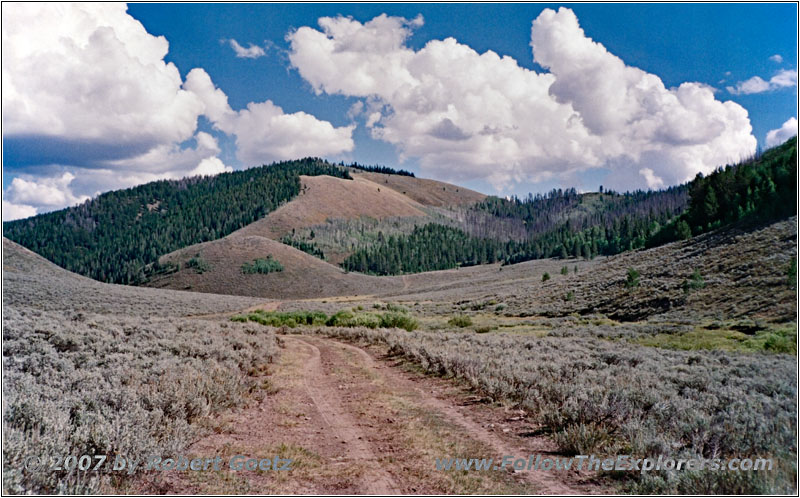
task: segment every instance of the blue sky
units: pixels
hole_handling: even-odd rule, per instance
[[[27,214],[59,208],[107,190],[157,178],[244,168],[295,154],[398,167],[503,196],[570,186],[593,191],[602,183],[621,189],[666,186],[745,154],[756,146],[767,147],[767,134],[775,129],[773,142],[796,128],[797,106],[797,4],[143,4],[130,4],[126,12],[65,12],[26,13],[4,6],[3,34],[18,57],[4,57],[3,68],[16,92],[4,91],[4,211]],[[81,46],[96,46],[108,59],[107,74],[75,85],[41,84],[42,72],[23,47],[43,37],[37,30],[55,30]],[[80,64],[98,64],[88,49],[74,53],[67,47],[53,53],[75,65],[48,69],[55,80],[85,73]],[[119,98],[82,116],[77,100],[112,98],[102,88],[125,89]],[[52,120],[29,116],[22,109],[53,98]],[[231,39],[243,47],[260,47],[259,57],[237,57]],[[148,53],[149,63],[141,67],[127,59],[139,49]],[[164,37],[169,45],[165,56],[150,45],[152,37]],[[482,56],[487,50],[512,59],[511,65]],[[401,73],[388,77],[380,61],[389,61]],[[139,21],[147,33],[122,35]],[[28,15],[26,28],[10,27],[15,18]],[[326,16],[334,20],[324,33],[317,20]],[[92,36],[94,30],[110,29],[117,37]],[[227,106],[218,107],[213,90],[227,97]],[[162,95],[153,88],[166,82],[173,86]],[[336,51],[326,53],[324,39],[338,45]],[[416,83],[402,87],[394,84],[405,76]],[[583,123],[579,130],[571,127],[570,115]],[[293,142],[288,130],[308,135]],[[335,61],[330,71],[318,72],[330,59]],[[177,68],[180,80],[170,75],[169,63]],[[248,104],[272,103],[246,112]],[[454,72],[464,76],[454,84],[450,77]],[[131,117],[152,107],[149,116]],[[387,21],[372,21],[385,13]],[[451,38],[454,43],[432,43]]]

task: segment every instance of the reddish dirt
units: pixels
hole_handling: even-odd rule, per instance
[[[227,471],[215,472],[153,472],[141,475],[135,490],[146,493],[205,494],[472,494],[476,493],[531,494],[580,494],[604,492],[590,476],[555,472],[455,471],[447,472],[435,470],[435,457],[502,458],[503,454],[521,457],[534,453],[553,453],[553,445],[542,437],[520,437],[517,433],[526,431],[524,414],[470,401],[469,393],[448,380],[428,378],[402,368],[377,350],[369,350],[318,336],[280,336],[283,347],[280,362],[273,366],[268,385],[278,390],[252,406],[226,413],[208,422],[212,433],[195,442],[184,454],[205,459],[219,454],[225,460],[236,454],[268,459],[275,454],[296,460],[290,472]]]

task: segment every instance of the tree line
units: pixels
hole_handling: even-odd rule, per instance
[[[541,258],[593,258],[599,255],[610,255],[657,245],[710,231],[743,219],[768,222],[797,214],[797,158],[796,137],[756,158],[737,165],[720,168],[708,176],[698,175],[691,183],[656,191],[638,191],[621,194],[611,191],[579,195],[575,189],[554,190],[546,194],[529,195],[526,199],[488,197],[465,214],[463,229],[434,224],[414,228],[412,234],[382,237],[372,246],[358,249],[341,264],[347,270],[380,275],[411,273],[498,262],[510,264]],[[508,237],[511,230],[517,235]]]
[[[300,193],[300,175],[329,175],[346,179],[353,179],[346,170],[317,158],[305,158],[207,177],[191,177],[178,180],[162,180],[127,189],[105,193],[80,205],[3,224],[4,236],[39,254],[58,265],[72,271],[101,281],[125,284],[139,284],[147,280],[149,274],[165,270],[157,263],[160,256],[189,245],[220,238],[259,219]]]
[[[797,214],[797,136],[777,147],[768,150],[761,155],[741,163],[720,168],[707,176],[699,174],[688,185],[690,200],[687,210],[661,229],[648,243],[649,247],[677,240],[686,239],[740,221],[758,223],[766,223]]]

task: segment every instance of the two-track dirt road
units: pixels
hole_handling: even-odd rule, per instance
[[[518,471],[437,471],[435,458],[493,458],[499,461],[505,454],[523,458],[532,453],[552,453],[554,445],[542,437],[521,437],[535,428],[523,413],[494,405],[469,403],[469,393],[448,380],[428,378],[401,366],[396,361],[355,346],[315,335],[283,335],[281,358],[271,369],[264,399],[251,407],[230,411],[209,422],[213,433],[192,444],[186,455],[205,458],[221,455],[224,461],[237,454],[260,459],[276,456],[293,459],[291,471],[150,472],[141,477],[141,491],[165,493],[338,494],[406,494],[461,493],[564,494],[600,492],[591,475],[572,472]]]

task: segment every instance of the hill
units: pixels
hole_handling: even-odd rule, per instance
[[[300,192],[300,175],[326,175],[351,178],[345,170],[314,158],[308,158],[207,177],[198,177],[152,182],[132,188],[104,193],[80,205],[61,210],[3,224],[3,235],[34,251],[62,267],[97,280],[116,283],[136,284],[145,281],[150,270],[160,271],[152,266],[161,255],[192,244],[220,238],[259,219]]]
[[[266,237],[237,232],[225,238],[191,246],[161,257],[161,264],[180,265],[180,269],[173,273],[154,277],[146,285],[151,287],[188,290],[202,292],[285,299],[298,299],[316,297],[381,293],[403,284],[399,279],[387,279],[347,272],[333,265],[299,250]],[[283,270],[265,274],[247,274],[242,271],[242,265],[270,256],[283,266]],[[201,269],[191,267],[189,261],[193,258],[200,263]]]
[[[381,189],[380,185],[366,179],[361,175],[354,175],[354,180],[349,180],[328,176],[300,176],[302,186],[298,196],[261,219],[239,230],[240,235],[256,235],[277,239],[296,230],[326,223],[330,219],[357,219],[363,216],[367,216],[377,219],[389,217],[427,217],[422,205],[409,197],[389,188]],[[408,177],[413,182],[420,182],[419,179]]]
[[[486,195],[466,188],[435,180],[416,178],[403,175],[393,175],[378,173],[369,173],[354,171],[353,176],[361,177],[394,190],[425,206],[438,207],[470,206],[484,199]]]

